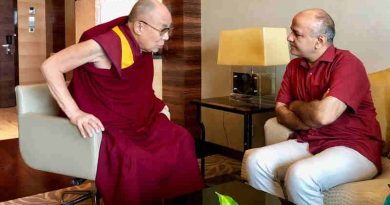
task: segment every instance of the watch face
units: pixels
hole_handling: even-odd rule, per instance
[[[258,76],[257,74],[241,73],[237,72],[233,72],[233,93],[243,94],[248,95],[258,95]]]

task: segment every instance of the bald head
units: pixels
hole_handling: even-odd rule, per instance
[[[311,34],[314,36],[319,36],[323,34],[326,35],[327,39],[328,42],[332,43],[335,36],[335,25],[333,20],[331,17],[327,12],[322,9],[316,8],[312,9],[310,9],[304,10],[298,13],[294,18],[304,17],[312,21],[311,28],[313,33]]]
[[[139,0],[134,6],[131,11],[129,15],[129,22],[134,22],[145,17],[147,17],[151,15],[156,11],[162,12],[165,13],[169,13],[169,12],[165,5],[160,2],[161,1],[153,0]]]
[[[142,51],[152,52],[156,52],[163,47],[164,43],[169,39],[172,28],[172,17],[170,12],[166,6],[157,0],[139,0],[134,6],[129,15],[129,19],[127,24],[134,37]]]

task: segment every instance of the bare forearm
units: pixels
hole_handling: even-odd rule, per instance
[[[56,69],[51,69],[56,65],[52,65],[50,61],[43,64],[41,69],[43,74],[46,79],[49,89],[52,95],[57,102],[60,107],[64,112],[67,116],[69,118],[71,118],[79,109],[79,108],[71,96],[70,92],[68,91],[66,83],[64,78],[63,73]]]
[[[287,107],[283,105],[284,106],[277,106],[276,109],[276,116],[279,123],[287,127],[292,130],[306,130],[311,128],[307,125],[294,114],[294,112],[290,111]]]
[[[314,128],[321,127],[322,125],[318,120],[319,101],[318,100],[314,100],[309,102],[297,101],[290,103],[289,108],[292,112],[296,114],[299,119],[300,119],[306,124]]]
[[[343,102],[334,97],[330,96],[326,96],[320,100],[315,100],[308,102],[298,101],[290,102],[289,109],[296,114],[299,119],[300,119],[306,124],[314,128],[324,126],[332,123],[347,109],[347,105]]]

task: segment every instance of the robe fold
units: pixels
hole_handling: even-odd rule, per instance
[[[69,89],[80,109],[97,117],[101,120],[105,128],[100,149],[96,181],[96,185],[106,205],[147,204],[158,201],[162,198],[167,198],[195,191],[204,187],[195,154],[193,138],[188,131],[172,122],[165,115],[160,113],[165,104],[155,96],[152,86],[153,76],[153,61],[151,53],[142,52],[126,24],[128,17],[121,17],[110,22],[96,26],[83,34],[80,41],[93,39],[101,46],[112,63],[111,69],[98,69],[91,63],[86,64],[74,70],[73,77]]]

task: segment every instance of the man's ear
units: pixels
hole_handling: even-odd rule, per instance
[[[143,27],[141,22],[140,21],[136,21],[133,25],[133,29],[134,31],[137,35],[141,35],[143,30]]]
[[[318,38],[318,41],[316,45],[316,48],[319,48],[327,44],[327,36],[325,34],[321,34]]]

